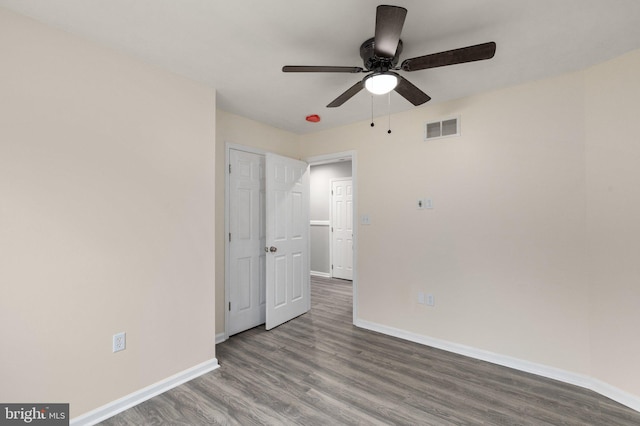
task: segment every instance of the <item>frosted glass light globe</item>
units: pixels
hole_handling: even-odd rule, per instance
[[[383,73],[379,74],[373,74],[369,76],[365,79],[365,88],[371,93],[377,95],[381,95],[386,94],[393,90],[397,86],[398,82],[397,76],[393,73]]]

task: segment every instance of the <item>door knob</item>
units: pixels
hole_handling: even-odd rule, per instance
[[[269,249],[270,252],[273,253],[277,252],[277,248],[273,246],[272,245]]]

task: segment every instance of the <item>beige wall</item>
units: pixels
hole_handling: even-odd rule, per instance
[[[371,216],[372,226],[359,225],[358,300],[360,319],[558,369],[606,383],[632,396],[640,393],[636,362],[640,357],[640,346],[634,332],[640,316],[637,310],[640,243],[638,176],[638,126],[636,101],[640,98],[640,86],[635,78],[640,72],[640,52],[636,52],[587,70],[443,104],[421,107],[392,117],[392,135],[381,125],[372,129],[367,122],[298,137],[300,158],[356,149],[358,158],[358,210]],[[423,140],[424,122],[460,114],[463,136],[427,142]],[[224,297],[223,257],[218,253],[217,300]],[[252,126],[269,135],[261,125],[232,116],[237,134]],[[419,291],[435,294],[435,309],[416,303]],[[433,198],[436,209],[419,211],[414,207],[418,198]],[[218,191],[218,229],[223,229],[223,199]],[[230,141],[252,145],[256,139],[249,134]],[[217,333],[224,331],[221,303],[218,308]],[[220,133],[227,114],[218,120],[218,150],[222,149]],[[279,135],[274,139],[295,141],[296,137]]]
[[[372,128],[366,122],[304,137],[301,144],[305,156],[356,149],[358,158],[358,212],[371,215],[372,225],[358,227],[358,293],[359,319],[492,352],[584,374],[589,372],[588,290],[584,270],[584,212],[583,81],[581,74],[573,74],[443,104],[418,108],[393,116],[391,136],[383,125]],[[460,114],[463,136],[425,142],[423,123]],[[418,303],[418,291],[434,294],[436,306],[432,309]],[[417,198],[433,198],[435,210],[416,210]]]
[[[372,217],[372,226],[359,225],[358,282],[359,317],[363,320],[560,369],[596,380],[595,387],[637,401],[640,396],[637,361],[640,357],[640,342],[637,338],[640,262],[640,190],[640,157],[638,108],[640,64],[640,50],[584,71],[438,105],[428,106],[392,116],[393,134],[387,135],[383,127],[370,128],[366,122],[301,137],[302,157],[355,149],[358,156],[358,210]],[[462,137],[423,142],[423,123],[460,113]],[[436,307],[429,308],[417,303],[418,291],[435,294]],[[436,209],[419,211],[415,207],[417,198],[432,197]]]
[[[74,417],[215,357],[214,334],[214,199],[215,91],[137,61],[0,9],[0,202],[0,402],[69,402]],[[127,332],[127,350],[113,354],[110,348],[113,333]]]
[[[372,216],[372,226],[359,226],[358,289],[360,319],[593,377],[638,397],[637,362],[640,356],[636,325],[640,320],[638,275],[640,194],[637,101],[640,97],[640,51],[587,70],[439,105],[430,105],[392,116],[392,135],[382,126],[372,128],[365,122],[302,137],[215,109],[215,91],[0,9],[0,94],[0,338],[0,401],[69,401],[74,417],[214,357],[213,333],[224,333],[224,169],[226,141],[300,158],[356,149],[358,164],[358,211]],[[462,137],[423,142],[424,122],[460,113]],[[126,330],[128,350],[111,354],[111,335]],[[416,303],[419,290],[436,295],[434,309]],[[415,201],[429,196],[436,209],[417,211]]]
[[[224,255],[225,241],[225,181],[226,177],[225,156],[226,143],[241,145],[294,158],[299,158],[299,136],[295,134],[268,126],[246,118],[220,110],[217,113],[216,138],[216,232],[217,237],[216,242],[217,251],[216,262],[216,335],[225,333],[225,259]]]
[[[587,207],[588,277],[591,288],[591,343],[593,376],[640,397],[640,371],[637,364],[640,359],[640,341],[638,329],[640,322],[640,123],[639,115],[640,85],[640,50],[588,70],[586,74],[587,87],[586,96],[586,149]]]

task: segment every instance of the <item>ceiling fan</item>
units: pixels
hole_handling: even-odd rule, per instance
[[[403,43],[400,37],[408,9],[399,6],[379,5],[376,12],[375,36],[365,41],[360,48],[360,55],[364,62],[364,68],[344,66],[286,66],[282,67],[282,72],[301,72],[368,73],[363,79],[355,84],[326,106],[330,108],[338,107],[365,88],[373,94],[385,94],[394,90],[414,105],[420,105],[430,100],[429,96],[402,76],[395,72],[399,70],[410,72],[420,70],[488,59],[494,56],[496,48],[495,41],[422,56],[404,60],[398,68],[397,66],[403,47]]]

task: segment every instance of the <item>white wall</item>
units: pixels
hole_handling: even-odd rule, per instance
[[[340,162],[311,166],[310,171],[310,188],[311,192],[310,201],[310,216],[311,220],[330,220],[331,180],[337,178],[350,178],[352,171],[352,164],[350,160]]]
[[[0,8],[0,207],[0,402],[70,402],[72,418],[215,357],[214,334],[214,225],[215,91],[19,16]],[[111,350],[112,334],[123,331],[127,333],[127,350],[114,354]]]

